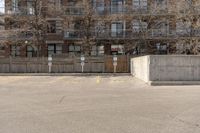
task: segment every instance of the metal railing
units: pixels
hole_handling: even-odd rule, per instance
[[[164,38],[168,38],[187,37],[200,37],[200,28],[196,28],[186,31],[176,30],[158,29],[136,30],[130,29],[114,31],[110,30],[110,29],[98,31],[94,30],[87,31],[87,32],[83,30],[67,30],[62,34],[58,35],[62,38],[66,40],[73,40],[82,39],[86,37],[88,37],[96,39],[141,39],[141,38],[145,39]],[[24,39],[29,40],[33,39],[33,35],[31,34],[24,33],[12,34],[6,34],[6,29],[4,32],[0,32],[1,33],[3,33],[0,36],[0,40],[22,40]],[[45,36],[48,38],[48,35]],[[5,35],[4,33],[5,31]]]
[[[92,12],[97,15],[104,15],[121,14],[130,14],[134,15],[145,14],[156,14],[171,13],[167,8],[163,9],[164,8],[159,8],[155,10],[156,9],[150,9],[146,6],[140,6],[136,7],[124,5],[116,6],[111,5],[109,6],[97,6],[93,7]],[[79,6],[78,7],[74,6],[66,6],[62,8],[65,10],[65,15],[84,15],[86,11],[87,10],[83,7]]]
[[[67,6],[69,7],[63,6],[62,8],[64,12],[65,15],[83,15],[84,13],[84,7],[82,6]]]
[[[171,37],[169,38],[184,37],[200,37],[200,28],[196,28],[198,29],[193,29],[189,32],[184,33],[180,34],[181,33],[176,30],[158,29],[151,29],[136,31],[128,29],[126,30],[113,31],[108,29],[109,30],[105,30],[99,31],[91,30],[89,34],[83,34],[86,32],[82,30],[69,30],[65,31],[65,35],[64,38],[67,39],[80,39],[85,37],[88,36],[92,38],[103,39],[109,39],[107,38],[114,39],[116,38],[121,39],[125,39],[150,38],[156,38],[161,37],[166,38]]]

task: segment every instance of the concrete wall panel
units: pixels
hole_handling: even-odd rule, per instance
[[[145,56],[141,57],[133,58],[131,62],[131,69],[132,73],[136,73],[135,74],[136,77],[145,81],[200,81],[200,56],[172,55],[153,55],[149,56]],[[147,61],[147,58],[149,58],[149,64],[145,61]],[[148,79],[147,77],[148,75]]]

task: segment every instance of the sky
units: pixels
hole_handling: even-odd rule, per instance
[[[4,0],[0,0],[0,13],[4,13]]]

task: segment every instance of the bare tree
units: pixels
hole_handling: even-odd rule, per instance
[[[176,14],[177,21],[178,23],[177,27],[179,26],[179,34],[178,34],[180,39],[178,39],[177,44],[177,48],[176,53],[179,54],[200,54],[200,38],[199,40],[200,32],[200,21],[199,16],[200,9],[199,11],[200,4],[198,0],[194,0],[190,1],[186,0],[183,0],[179,2]]]
[[[49,21],[45,18],[49,17],[56,16],[56,17],[61,16],[61,8],[58,8],[58,7],[57,3],[53,0],[46,1],[42,0],[31,0],[33,1],[18,0],[16,4],[16,5],[12,3],[14,1],[7,1],[7,6],[11,9],[7,9],[6,20],[7,25],[9,26],[6,31],[8,32],[10,31],[9,37],[9,41],[11,41],[15,43],[17,42],[20,44],[25,45],[29,45],[33,47],[35,51],[37,56],[39,57],[41,52],[41,48],[42,44],[44,44],[45,39],[48,28],[50,25]],[[15,7],[12,6],[14,5]]]

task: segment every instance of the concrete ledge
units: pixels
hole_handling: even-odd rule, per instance
[[[154,86],[175,86],[182,85],[180,86],[185,85],[200,85],[200,81],[151,81],[147,82],[149,85]]]
[[[131,74],[129,73],[0,73],[0,76],[131,76]]]

